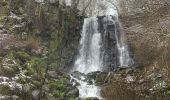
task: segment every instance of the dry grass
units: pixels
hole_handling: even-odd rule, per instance
[[[128,89],[124,83],[123,83],[116,82],[112,83],[112,85],[105,87],[102,92],[102,96],[107,100],[141,100],[139,99],[139,95],[137,95],[135,91]]]
[[[33,53],[40,54],[38,53],[42,53],[42,49],[43,50],[41,42],[42,42],[41,38],[31,35],[25,35],[27,36],[22,36],[22,39],[21,37],[16,40],[18,40],[14,45],[18,48],[19,47],[20,48],[24,48]]]
[[[36,51],[40,49],[41,43],[41,39],[37,37],[33,36],[28,36],[28,37],[25,42],[27,44],[27,48],[34,50],[36,50]]]
[[[154,86],[153,85],[152,81],[149,80],[142,83],[137,82],[142,78],[142,77],[143,72],[141,71],[142,73],[138,74],[139,73],[135,74],[136,78],[136,81],[131,83],[127,83],[124,79],[125,78],[120,78],[118,79],[114,78],[112,79],[112,83],[110,84],[108,84],[104,87],[103,88],[101,93],[102,95],[105,99],[106,100],[169,100],[170,98],[170,97],[167,93],[167,90],[164,90],[164,89],[152,92],[149,89]]]

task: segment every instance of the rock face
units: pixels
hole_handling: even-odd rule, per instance
[[[104,68],[107,68],[108,67],[112,69],[116,69],[116,67],[120,65],[119,62],[119,58],[118,60],[119,54],[118,56],[117,40],[116,38],[119,38],[117,34],[120,34],[118,27],[119,24],[114,16],[104,16],[99,18],[99,23],[100,23],[99,25],[100,29],[99,27],[101,34],[102,32],[102,42],[103,47],[102,49],[104,53],[103,56],[104,54],[103,58]]]
[[[99,27],[100,32],[102,36],[102,44],[101,42],[102,47],[101,50],[103,53],[101,57],[103,57],[103,61],[104,71],[105,69],[107,70],[108,68],[112,70],[116,70],[118,66],[119,67],[123,68],[125,67],[129,67],[133,65],[133,61],[129,53],[128,46],[126,45],[126,41],[124,41],[124,32],[123,32],[119,22],[116,16],[112,15],[114,16],[108,15],[110,16],[104,16],[98,17]]]

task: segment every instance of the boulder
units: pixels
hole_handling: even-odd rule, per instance
[[[74,97],[72,96],[77,97],[79,96],[79,90],[77,88],[73,88],[75,89],[69,91],[67,94],[68,97]]]

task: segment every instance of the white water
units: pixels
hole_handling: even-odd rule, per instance
[[[87,74],[88,73],[98,71],[102,71],[102,59],[100,59],[100,52],[101,44],[100,46],[101,40],[101,33],[98,32],[98,24],[97,20],[99,20],[95,17],[90,17],[92,18],[86,18],[84,21],[83,29],[82,31],[81,38],[82,36],[80,43],[80,50],[79,52],[80,54],[78,58],[75,63],[75,67],[74,71],[79,71],[79,72]]]
[[[100,47],[101,49],[101,33],[98,32],[98,19],[95,17],[90,17],[92,18],[88,18],[84,19],[84,23],[82,32],[81,37],[82,37],[80,41],[80,48],[79,53],[80,53],[76,61],[75,62],[75,66],[72,72],[77,71],[82,73],[87,74],[91,72],[102,71],[102,60],[100,56],[101,54]],[[96,86],[94,80],[91,81],[93,81],[92,84],[90,84],[83,79],[85,79],[84,76],[81,76],[81,79],[78,79],[72,76],[72,79],[76,80],[79,84],[80,82],[80,86],[78,86],[79,92],[79,97],[81,98],[96,97],[101,99],[100,92],[100,87]]]
[[[72,0],[65,0],[66,7],[67,6],[71,6],[72,4]]]
[[[117,46],[119,54],[119,63],[120,63],[119,67],[122,68],[126,68],[132,65],[133,63],[133,61],[129,54],[128,46],[127,45],[125,41],[125,39],[124,32],[121,30],[124,30],[120,28],[122,28],[120,23],[118,24],[120,25],[119,29],[116,28],[115,32],[117,44]],[[120,37],[118,37],[118,34],[116,30],[120,30],[122,32],[118,33],[120,34]]]
[[[79,92],[79,96],[82,100],[83,99],[90,97],[96,97],[100,99],[102,99],[102,97],[100,95],[101,88],[98,86],[96,86],[94,80],[92,80],[93,82],[91,85],[83,79],[86,79],[82,76],[81,75],[81,79],[78,79],[70,75],[71,76],[71,80],[74,80],[80,84],[80,86],[78,86]]]

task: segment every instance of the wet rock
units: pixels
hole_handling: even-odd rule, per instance
[[[71,75],[76,78],[80,80],[86,80],[87,77],[85,76],[86,75],[80,72],[76,71],[71,74]]]
[[[129,74],[133,73],[133,69],[129,68],[125,70],[127,71],[124,73]]]
[[[99,71],[94,72],[88,73],[88,76],[93,77],[91,78],[95,78],[97,75],[101,75],[103,73]]]
[[[107,77],[108,79],[107,75],[110,73],[106,72],[92,72],[94,73],[90,73],[87,75],[89,80],[89,82],[88,80],[89,84],[91,84],[95,82],[97,86],[98,85],[101,85],[105,83],[106,79]]]
[[[78,97],[79,95],[79,91],[76,87],[75,89],[69,91],[67,94],[68,97],[75,96],[73,97]]]
[[[98,72],[93,72],[88,74],[88,76],[87,74],[88,78],[93,79],[95,80],[99,78],[103,79],[108,73],[109,72],[104,72],[96,71]]]
[[[73,77],[70,81],[69,83],[68,81],[68,84],[70,87],[75,86],[79,86],[81,84],[77,82],[77,79],[76,81]]]
[[[100,100],[98,98],[94,97],[90,97],[85,100]]]

